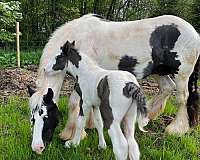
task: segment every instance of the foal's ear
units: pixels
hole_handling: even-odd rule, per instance
[[[62,46],[60,47],[63,53],[63,54],[67,56],[69,51],[70,51],[71,47],[70,48],[71,43],[69,41],[65,41],[67,42]]]
[[[48,91],[46,95],[44,95],[43,99],[46,104],[47,102],[47,104],[51,102],[53,98],[54,94],[53,90],[50,88],[48,88]]]
[[[30,94],[30,98],[35,92],[35,90],[34,90],[28,85],[27,85],[29,96]]]
[[[75,46],[75,40],[70,44],[73,46]]]

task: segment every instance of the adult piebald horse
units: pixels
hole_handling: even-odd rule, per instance
[[[198,114],[199,104],[198,102],[197,83],[199,69],[200,37],[193,27],[189,23],[178,17],[168,15],[152,18],[134,21],[120,22],[116,22],[108,21],[96,15],[90,14],[66,23],[55,31],[46,45],[43,51],[38,72],[37,87],[38,102],[39,97],[47,93],[48,88],[52,88],[54,93],[54,101],[57,102],[64,77],[66,73],[66,67],[55,67],[54,64],[61,64],[66,63],[58,60],[61,53],[60,47],[68,40],[73,42],[75,39],[77,49],[85,53],[100,65],[106,69],[114,70],[118,69],[122,70],[126,70],[134,74],[138,80],[150,75],[155,74],[159,75],[160,92],[153,99],[149,104],[151,109],[149,116],[150,119],[154,119],[158,113],[162,111],[168,98],[176,87],[176,95],[179,108],[175,118],[170,125],[167,125],[166,132],[172,134],[183,134],[187,132],[191,126],[197,124],[199,116]],[[75,90],[71,94],[69,101],[69,118],[67,126],[60,135],[62,139],[71,139],[74,133],[75,121],[79,111],[79,97]],[[74,65],[77,65],[77,57],[69,57],[74,61]],[[34,101],[37,101],[37,96],[34,96]]]

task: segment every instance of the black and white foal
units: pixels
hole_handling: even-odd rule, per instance
[[[93,107],[94,113],[94,123],[99,135],[99,148],[106,148],[106,144],[104,139],[103,130],[104,125],[107,129],[113,145],[113,151],[117,160],[127,159],[127,155],[132,160],[138,160],[140,155],[138,145],[134,137],[135,125],[137,120],[140,129],[144,131],[143,126],[147,125],[148,121],[147,114],[147,108],[145,96],[138,83],[134,75],[128,72],[124,71],[105,70],[101,68],[96,64],[86,55],[79,51],[74,48],[74,44],[67,41],[62,48],[62,53],[57,58],[57,62],[64,62],[54,64],[53,68],[57,68],[64,67],[71,74],[77,79],[77,84],[75,88],[80,97],[80,112],[76,124],[76,129],[74,138],[72,140],[66,141],[65,146],[69,148],[71,144],[77,146],[80,142],[82,130],[84,129],[88,115]],[[121,127],[119,126],[123,123],[124,132],[122,132]]]
[[[32,108],[30,108],[31,112],[31,122],[33,130],[32,141],[32,145],[31,143],[32,150],[36,152],[37,154],[41,154],[47,144],[51,142],[55,128],[57,127],[59,121],[58,118],[58,111],[59,113],[57,106],[53,101],[53,98],[54,94],[52,89],[50,88],[48,88],[47,94],[43,95],[45,94],[38,92],[36,92],[28,86],[28,90],[30,97],[32,97],[31,102],[30,100],[31,105],[29,106],[35,106]],[[39,101],[42,103],[39,106],[37,103]],[[38,100],[38,97],[42,98],[41,100]],[[39,97],[38,94],[41,94]]]

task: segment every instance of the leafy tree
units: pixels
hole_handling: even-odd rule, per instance
[[[23,32],[21,44],[24,48],[28,48],[31,46],[37,48],[40,46],[44,46],[50,35],[57,27],[65,23],[66,22],[76,18],[80,17],[80,12],[78,8],[80,2],[76,0],[75,1],[71,0],[65,1],[67,0],[47,0],[49,1],[43,0],[20,0],[22,9],[23,19],[21,25],[21,29]]]
[[[195,28],[199,33],[200,31],[200,0],[195,0],[192,6],[193,10],[193,12],[192,23]]]
[[[0,2],[0,43],[2,43],[8,41],[13,41],[15,36],[14,36],[16,20],[17,21],[21,19],[22,19],[22,14],[20,12],[20,2],[16,1],[12,1],[8,2]]]
[[[21,47],[28,48],[31,46],[34,48],[43,47],[47,41],[51,33],[58,27],[66,22],[79,17],[85,14],[90,13],[95,13],[100,15],[110,20],[118,21],[133,20],[157,16],[161,15],[166,14],[176,15],[183,18],[193,24],[196,28],[200,28],[199,14],[200,12],[198,7],[200,2],[200,0],[68,0],[17,0],[21,2],[21,10],[23,17],[22,21],[20,24],[20,29],[23,33],[22,36]],[[10,27],[2,27],[3,24],[0,20],[0,25],[2,30],[1,33],[2,35],[5,29],[10,31]],[[0,14],[3,9],[1,1],[0,10]],[[7,37],[12,36],[12,34],[4,36],[4,40],[6,36]],[[9,25],[13,29],[13,33],[15,27]],[[9,0],[3,0],[6,1],[11,1]]]
[[[155,10],[153,14],[153,16],[158,16],[167,14],[168,15],[177,15],[177,4],[179,0],[155,0],[155,6],[156,4]]]

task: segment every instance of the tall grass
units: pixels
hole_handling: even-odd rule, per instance
[[[89,137],[85,138],[77,148],[72,148],[68,149],[64,148],[64,144],[58,137],[59,132],[65,125],[67,118],[68,109],[66,109],[68,99],[64,97],[60,98],[59,104],[59,108],[62,114],[58,128],[56,130],[52,143],[47,147],[42,155],[37,155],[31,151],[31,130],[29,120],[29,115],[28,100],[17,97],[10,97],[6,100],[1,100],[0,107],[0,160],[65,160],[110,160],[114,159],[114,155],[112,152],[112,145],[109,137],[105,129],[105,138],[108,146],[106,150],[99,150],[97,146],[98,146],[98,138],[97,133],[95,129],[87,130],[88,136]],[[172,136],[166,135],[163,133],[166,126],[163,121],[162,115],[157,120],[150,123],[147,128],[150,131],[147,133],[143,133],[137,130],[136,133],[136,138],[140,148],[141,156],[141,160],[200,160],[200,126],[181,137]],[[176,104],[173,98],[167,103],[166,111],[164,115],[172,114],[175,110],[173,109],[176,105]]]

